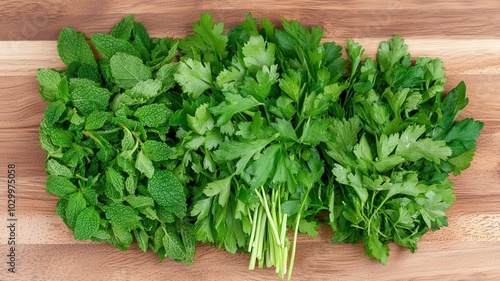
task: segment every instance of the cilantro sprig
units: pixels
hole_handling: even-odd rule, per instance
[[[222,36],[220,24],[214,25],[212,17],[205,13],[195,25],[194,34],[181,44],[182,50],[188,50],[182,58],[175,78],[183,90],[184,105],[174,114],[179,124],[178,135],[180,139],[177,149],[190,157],[181,158],[179,166],[187,168],[183,171],[186,175],[198,174],[185,183],[194,189],[191,214],[196,217],[195,228],[198,240],[219,245],[230,252],[241,250],[251,252],[250,270],[257,266],[274,266],[281,277],[288,271],[291,276],[296,248],[296,238],[289,240],[290,227],[296,235],[300,230],[317,236],[315,228],[319,223],[315,218],[315,214],[328,209],[322,199],[327,197],[323,180],[326,165],[320,145],[328,140],[327,130],[331,122],[330,108],[346,87],[343,77],[346,62],[341,58],[340,47],[332,43],[320,45],[322,30],[316,27],[310,31],[296,22],[283,21],[284,30],[277,29],[270,22],[262,21],[264,28],[259,31],[256,21],[250,14],[243,24]]]
[[[197,241],[209,243],[232,253],[240,251],[250,254],[249,268],[274,266],[279,276],[291,278],[296,254],[298,232],[317,237],[317,227],[326,223],[333,229],[332,242],[364,243],[367,255],[385,264],[389,256],[389,243],[394,242],[414,252],[423,234],[447,225],[446,211],[455,200],[449,174],[457,175],[470,166],[483,123],[471,118],[457,119],[468,102],[464,82],[445,94],[446,77],[443,61],[430,58],[412,58],[403,39],[397,35],[381,44],[375,58],[363,57],[364,50],[359,43],[348,39],[344,55],[340,44],[322,41],[322,27],[307,28],[296,21],[283,19],[279,27],[264,19],[258,21],[249,14],[241,25],[225,31],[223,23],[216,23],[210,14],[204,13],[193,26],[193,33],[182,39],[150,38],[144,26],[130,15],[114,26],[109,34],[93,34],[88,45],[84,35],[66,27],[59,36],[58,51],[67,70],[40,69],[37,74],[42,98],[49,103],[40,127],[40,141],[46,152],[47,191],[59,197],[57,212],[73,232],[75,239],[105,241],[125,251],[135,238],[141,250],[150,249],[165,258],[187,263],[192,263]],[[94,59],[93,47],[99,52],[99,59]]]

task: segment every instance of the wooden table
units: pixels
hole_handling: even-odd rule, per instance
[[[325,40],[345,44],[345,38],[354,38],[365,47],[367,56],[374,56],[379,42],[397,34],[405,38],[412,56],[438,57],[444,60],[448,77],[447,90],[462,80],[466,81],[470,103],[460,117],[473,117],[485,122],[472,166],[460,176],[453,178],[457,201],[448,212],[449,227],[424,235],[416,254],[392,244],[388,266],[383,266],[362,256],[363,245],[334,245],[329,242],[331,232],[326,228],[321,229],[319,238],[300,237],[293,280],[500,280],[500,2],[491,0],[447,2],[443,1],[369,1],[195,1],[112,1],[92,0],[71,2],[54,0],[36,1],[2,0],[0,4],[0,280],[279,280],[271,269],[249,271],[247,267],[249,256],[242,254],[233,255],[206,245],[198,247],[194,265],[177,264],[168,260],[160,263],[154,253],[143,253],[134,246],[125,253],[105,244],[74,241],[72,234],[55,213],[56,197],[45,192],[44,153],[38,141],[38,125],[43,116],[46,105],[39,96],[35,74],[37,68],[63,67],[56,53],[56,40],[61,27],[70,26],[87,34],[109,31],[111,26],[124,16],[133,13],[154,36],[183,36],[190,32],[192,23],[205,11],[211,12],[217,21],[224,21],[230,28],[241,22],[250,10],[256,18],[267,17],[277,24],[282,16],[300,21],[308,26],[321,25],[325,31]],[[8,164],[15,164],[17,198],[15,211],[16,273],[8,273],[9,250],[8,239],[10,234],[7,195]]]

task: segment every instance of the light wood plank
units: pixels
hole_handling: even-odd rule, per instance
[[[387,36],[404,31],[403,35],[424,37],[429,36],[478,36],[483,37],[498,36],[500,31],[500,22],[492,20],[486,23],[484,19],[495,18],[499,14],[500,6],[497,1],[406,1],[320,1],[229,1],[154,1],[142,2],[137,0],[131,1],[87,1],[69,2],[53,0],[40,2],[22,2],[15,0],[2,1],[1,6],[4,16],[0,18],[0,26],[6,27],[0,30],[0,40],[54,40],[62,26],[72,26],[84,32],[102,32],[107,30],[124,16],[133,13],[148,26],[152,27],[152,33],[156,36],[168,33],[174,36],[182,36],[190,31],[192,22],[198,20],[200,14],[207,11],[212,13],[217,21],[225,22],[227,27],[235,26],[243,20],[248,12],[252,12],[256,18],[270,18],[278,25],[281,16],[291,19],[299,19],[306,25],[320,25],[326,27],[329,33],[341,38],[346,37]]]
[[[186,281],[197,280],[279,280],[272,269],[267,268],[250,271],[245,269],[248,265],[248,256],[240,253],[235,255],[204,245],[199,247],[193,265],[178,264],[168,260],[160,263],[154,253],[143,253],[136,249],[130,249],[125,253],[104,244],[81,245],[63,245],[20,245],[18,254],[20,260],[16,280],[150,280],[161,279]],[[298,250],[307,251],[307,255],[297,256],[293,280],[369,280],[497,280],[499,272],[498,263],[500,256],[500,243],[472,241],[462,242],[422,242],[414,255],[407,250],[391,245],[391,255],[386,266],[381,265],[362,256],[362,245],[330,244],[324,236],[313,241],[300,241]],[[0,271],[0,277],[8,278],[6,273]],[[1,245],[0,252],[6,252],[6,246]],[[34,262],[37,266],[33,267]]]
[[[407,38],[403,37],[413,58],[422,57],[440,58],[444,63],[448,75],[479,74],[500,74],[500,59],[497,55],[500,51],[500,39],[496,38],[482,39],[424,39],[411,37]],[[35,74],[37,69],[42,68],[53,68],[60,69],[65,67],[58,57],[56,41],[0,41],[0,76],[30,76]],[[368,57],[375,58],[380,42],[388,40],[391,36],[383,38],[360,38],[353,37],[353,39],[361,44],[365,50],[364,57]],[[324,41],[338,40],[337,43],[345,48],[345,39],[334,38],[325,38]]]

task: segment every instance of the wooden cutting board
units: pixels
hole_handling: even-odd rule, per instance
[[[366,55],[373,57],[380,41],[397,34],[405,38],[412,56],[438,57],[444,60],[448,76],[447,91],[463,79],[466,83],[470,102],[459,118],[472,117],[486,122],[472,166],[460,176],[453,178],[457,201],[448,212],[449,227],[424,236],[415,254],[392,244],[387,267],[363,257],[363,245],[339,245],[328,242],[332,231],[322,227],[318,238],[299,236],[293,280],[500,280],[500,2],[492,0],[468,1],[350,1],[149,1],[73,1],[48,0],[39,1],[1,0],[0,5],[0,280],[278,280],[272,269],[247,270],[249,255],[239,254],[233,255],[206,245],[198,247],[194,264],[190,266],[169,261],[159,262],[155,254],[140,252],[135,245],[125,253],[105,244],[74,241],[72,234],[55,214],[56,197],[45,193],[44,153],[38,141],[38,127],[46,106],[39,96],[35,73],[37,68],[63,67],[56,53],[56,39],[62,26],[70,26],[87,34],[109,31],[111,26],[124,16],[133,13],[154,36],[183,36],[190,32],[192,23],[205,11],[211,12],[217,21],[225,22],[228,28],[238,25],[249,11],[257,18],[265,17],[278,24],[282,15],[289,19],[295,19],[308,26],[321,25],[325,31],[325,40],[345,44],[345,38],[354,38],[366,48]],[[9,171],[15,164],[16,196],[14,215],[10,216],[7,196]],[[15,240],[15,274],[8,271],[11,252],[9,242],[12,234]]]

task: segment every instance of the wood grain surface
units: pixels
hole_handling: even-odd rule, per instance
[[[76,241],[55,212],[56,197],[45,192],[44,152],[38,142],[38,126],[47,105],[39,96],[35,73],[38,68],[63,68],[57,55],[56,40],[61,27],[69,26],[86,33],[109,32],[111,26],[124,16],[133,13],[138,21],[142,21],[153,36],[185,36],[201,13],[209,11],[228,28],[238,25],[249,11],[257,18],[265,17],[278,24],[282,16],[299,21],[307,26],[320,25],[325,29],[325,41],[335,41],[344,45],[346,38],[354,38],[366,48],[365,55],[373,57],[380,41],[397,34],[405,38],[412,56],[440,57],[444,61],[448,77],[447,90],[464,80],[470,102],[460,117],[472,117],[485,122],[472,166],[461,175],[453,178],[457,201],[448,212],[449,226],[424,235],[415,254],[392,244],[388,264],[383,266],[363,256],[363,246],[330,244],[331,231],[324,226],[317,238],[299,236],[293,280],[500,280],[500,2],[492,0],[470,1],[262,1],[138,1],[104,1],[100,0],[70,1],[51,0],[39,1],[1,0],[0,5],[0,280],[280,280],[271,269],[247,270],[249,256],[242,254],[233,255],[206,245],[198,246],[194,264],[190,266],[167,261],[160,263],[154,252],[142,253],[135,245],[125,253],[105,244]],[[16,165],[17,190],[16,213],[16,273],[7,272],[8,257],[7,166],[10,162]]]

